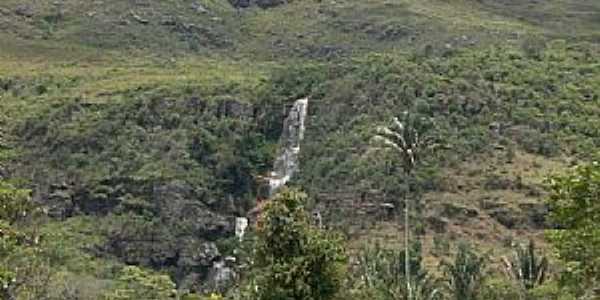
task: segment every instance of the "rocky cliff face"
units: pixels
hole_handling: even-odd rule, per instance
[[[252,193],[257,189],[254,174],[266,174],[266,166],[272,165],[272,157],[266,149],[278,142],[268,140],[266,128],[281,127],[282,120],[276,125],[266,124],[270,108],[258,107],[230,96],[212,100],[191,96],[180,99],[146,97],[113,106],[102,105],[94,106],[75,102],[56,108],[42,118],[31,119],[29,124],[20,129],[30,147],[27,164],[18,171],[23,175],[31,168],[46,170],[49,174],[39,174],[34,194],[37,201],[44,204],[46,213],[58,221],[81,215],[94,216],[107,221],[98,223],[98,233],[105,237],[106,242],[93,249],[98,254],[115,256],[125,263],[170,270],[177,282],[186,282],[200,288],[205,284],[223,285],[233,274],[225,258],[232,254],[215,247],[218,241],[234,237],[236,216],[243,215],[251,206]],[[85,163],[88,167],[71,165],[79,154],[87,152]],[[80,128],[65,139],[63,127]],[[43,151],[48,155],[41,161],[38,151]]]

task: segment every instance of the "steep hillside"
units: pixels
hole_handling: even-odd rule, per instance
[[[297,1],[267,9],[252,6],[248,8],[235,8],[226,1],[113,1],[92,1],[64,0],[51,2],[30,0],[23,1],[7,0],[0,5],[0,34],[13,41],[2,46],[22,54],[28,53],[51,54],[50,48],[68,48],[68,52],[84,49],[88,51],[131,50],[167,56],[195,53],[205,56],[224,54],[233,57],[249,57],[253,59],[330,58],[377,50],[414,49],[422,50],[429,46],[434,50],[467,46],[513,43],[517,44],[529,35],[543,37],[598,40],[596,29],[599,23],[598,4],[593,1],[558,0],[546,1],[476,1],[472,0],[444,1],[436,0],[416,1],[412,0],[394,1],[373,0],[365,1]],[[14,39],[24,40],[34,44],[24,49]]]
[[[295,1],[288,3],[205,1],[79,1],[4,0],[0,6],[0,179],[32,190],[34,200],[44,208],[45,216],[34,227],[44,234],[43,248],[54,256],[49,263],[60,271],[52,277],[56,285],[74,286],[82,299],[96,299],[119,284],[118,272],[126,263],[169,274],[181,289],[208,291],[220,287],[214,280],[214,262],[234,254],[234,217],[247,215],[261,196],[261,181],[272,167],[284,118],[293,100],[310,97],[306,134],[300,155],[300,171],[290,184],[306,190],[327,226],[344,231],[353,250],[376,239],[391,247],[398,244],[396,220],[408,182],[414,195],[423,195],[413,219],[428,251],[428,263],[437,262],[439,244],[466,240],[502,255],[513,240],[541,237],[542,230],[552,227],[544,220],[548,210],[540,201],[546,194],[543,180],[547,175],[593,157],[600,146],[600,4],[590,0],[512,1],[431,0]],[[430,134],[444,147],[426,158],[413,179],[404,177],[399,158],[376,149],[370,142],[377,129],[405,111],[431,124]]]

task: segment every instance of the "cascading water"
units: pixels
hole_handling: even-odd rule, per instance
[[[304,98],[295,101],[284,121],[282,134],[280,138],[279,147],[273,168],[268,177],[265,178],[264,191],[267,195],[260,195],[262,199],[268,198],[273,195],[291,179],[293,175],[298,169],[298,158],[300,150],[300,144],[304,137],[305,127],[305,121],[307,114],[308,102],[308,98]],[[242,241],[248,224],[248,219],[242,217],[236,219],[236,236]],[[260,204],[249,213],[249,216],[260,211]]]
[[[269,192],[269,196],[273,195],[275,192],[287,183],[298,169],[298,158],[300,150],[300,143],[304,138],[305,126],[305,122],[307,114],[308,104],[308,98],[304,98],[295,101],[284,121],[282,134],[280,138],[280,146],[275,160],[273,169],[268,178]]]

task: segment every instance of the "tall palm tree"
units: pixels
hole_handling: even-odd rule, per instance
[[[393,118],[391,126],[387,127],[377,127],[377,134],[373,137],[373,141],[381,145],[394,151],[400,157],[403,162],[402,168],[406,178],[410,178],[419,161],[421,156],[424,151],[433,149],[438,145],[431,136],[423,137],[420,127],[416,119],[412,118],[410,114],[406,111],[401,115],[402,121],[397,117]],[[410,211],[410,205],[405,192],[403,196],[404,206],[404,226],[405,268],[404,272],[408,294],[408,299],[412,299],[413,292],[410,279],[410,259],[409,255],[410,229],[409,219]]]

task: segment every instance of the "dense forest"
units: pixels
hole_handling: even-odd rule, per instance
[[[190,299],[325,300],[354,299],[393,300],[535,300],[600,299],[600,2],[593,0],[145,0],[2,0],[0,4],[0,300],[48,299]]]

